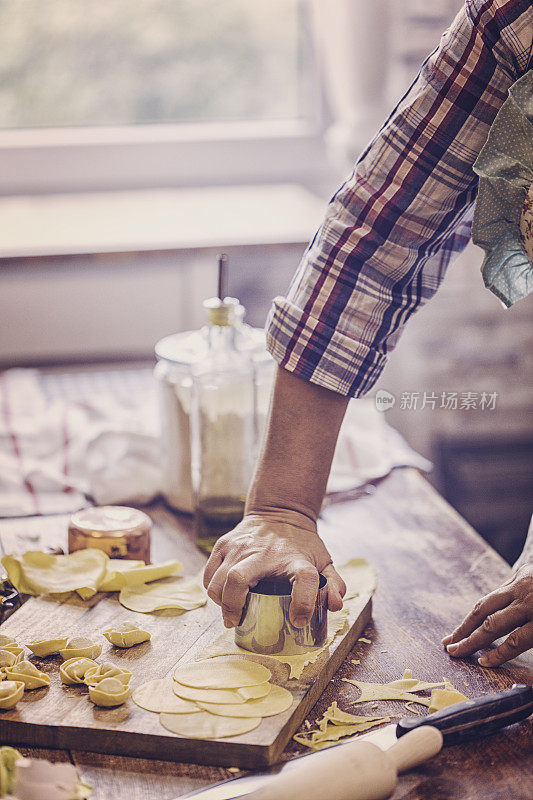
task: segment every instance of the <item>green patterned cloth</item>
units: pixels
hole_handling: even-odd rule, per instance
[[[472,227],[472,241],[485,250],[482,272],[485,285],[508,307],[533,292],[533,241],[531,237],[533,225],[533,70],[530,70],[509,89],[509,96],[500,109],[490,130],[488,138],[474,165],[474,170],[479,176],[479,187]]]

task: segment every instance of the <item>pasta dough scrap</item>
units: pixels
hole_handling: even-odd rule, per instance
[[[337,702],[335,700],[325,711],[321,720],[317,724],[325,726],[324,725],[329,722],[336,725],[353,724],[359,724],[370,719],[378,719],[378,717],[371,717],[352,714],[339,709]]]
[[[119,601],[122,605],[130,610],[142,613],[150,613],[158,610],[169,609],[177,609],[183,611],[188,611],[205,605],[207,601],[207,594],[200,580],[196,578],[187,580],[181,577],[171,577],[136,586],[127,586],[120,591]]]
[[[394,688],[408,690],[406,691],[415,692],[423,691],[444,686],[444,681],[438,682],[429,682],[421,681],[412,677],[412,672],[410,669],[406,669],[401,679],[390,682],[387,685]]]
[[[44,658],[58,653],[67,646],[68,637],[59,637],[57,638],[50,638],[34,640],[26,644],[26,647],[34,653],[37,657]]]
[[[386,723],[390,721],[390,717],[383,717],[374,719],[368,718],[368,721],[362,722],[358,724],[350,724],[337,726],[333,725],[329,725],[322,731],[308,731],[312,735],[302,734],[294,734],[294,740],[316,751],[329,747],[336,743],[341,738],[349,737],[347,741],[357,738],[358,735],[372,728]]]
[[[115,678],[126,686],[132,678],[132,673],[127,670],[117,666],[109,662],[105,662],[99,665],[97,664],[93,667],[89,667],[85,673],[84,679],[84,683],[89,686],[94,686],[98,684],[106,678]]]
[[[428,706],[430,705],[430,699],[423,697],[419,697],[417,693],[445,685],[445,681],[436,683],[432,682],[421,681],[412,677],[412,670],[405,670],[401,679],[392,681],[384,684],[359,681],[353,679],[343,678],[343,680],[356,686],[362,694],[352,703],[357,703],[370,701],[391,700],[396,700]]]
[[[386,683],[385,684],[357,681],[353,679],[342,678],[343,681],[350,683],[357,687],[360,692],[360,696],[356,700],[350,701],[354,704],[364,702],[386,700],[400,700],[406,702],[418,703],[422,705],[429,706],[430,702],[428,698],[424,698],[403,689],[392,687]]]
[[[182,573],[183,566],[179,560],[169,560],[160,564],[151,564],[147,565],[143,562],[134,562],[132,561],[120,563],[120,559],[110,559],[107,569],[105,579],[101,587],[101,591],[118,591],[127,586],[134,586],[143,584]]]
[[[101,681],[95,686],[89,686],[89,699],[96,705],[104,707],[113,707],[123,704],[129,696],[131,692],[129,685],[124,685],[121,681],[114,677],[109,677]]]
[[[193,702],[174,695],[173,687],[174,683],[171,678],[164,678],[149,681],[138,686],[133,693],[132,700],[140,707],[148,711],[160,713],[165,712],[171,714],[196,713],[200,712],[199,707]]]
[[[1,561],[6,570],[10,582],[21,592],[32,595],[61,593],[79,590],[85,597],[94,595],[105,575],[108,557],[103,551],[88,548],[65,555],[55,555],[39,551],[29,551],[20,556],[12,555],[4,556]]]
[[[462,702],[468,699],[464,694],[454,688],[448,680],[444,679],[444,689],[434,689],[431,693],[429,708],[428,710],[429,714],[433,713],[454,704]]]
[[[168,730],[186,738],[203,739],[213,739],[228,738],[240,735],[255,729],[262,721],[262,717],[225,717],[214,715],[204,710],[198,713],[188,714],[172,714],[164,713],[160,714],[160,723]]]
[[[91,659],[97,658],[101,653],[103,645],[95,643],[90,639],[86,637],[76,637],[68,640],[66,647],[60,650],[59,653],[65,661],[74,657],[85,657]]]
[[[213,714],[232,717],[253,717],[257,716],[264,717],[277,715],[287,710],[293,703],[293,695],[286,689],[277,685],[272,685],[271,690],[264,698],[251,699],[244,703],[230,704],[207,703],[197,700],[197,704],[200,708]]]
[[[86,658],[74,657],[65,661],[61,664],[59,669],[61,681],[66,685],[71,685],[84,683],[85,676],[88,670],[99,667],[96,661]]]
[[[265,667],[257,662],[246,660],[221,659],[216,661],[202,661],[183,665],[178,665],[174,671],[174,679],[182,684],[199,688],[222,689],[232,689],[264,683],[269,681],[272,673]]]
[[[145,562],[141,560],[116,559],[109,558],[106,567],[106,571],[102,581],[99,586],[99,591],[107,592],[118,591],[125,585],[124,573],[137,568],[145,566]]]
[[[264,697],[270,692],[272,685],[270,682],[232,689],[206,689],[186,686],[174,680],[174,692],[177,696],[187,700],[223,704],[229,704],[244,703],[248,700]]]
[[[122,623],[115,626],[108,628],[103,631],[103,636],[112,644],[118,647],[124,648],[128,648],[147,641],[151,640],[151,635],[148,631],[140,629],[136,624],[126,623]]]
[[[377,580],[374,568],[363,558],[354,558],[338,568],[338,572],[345,582],[346,586],[346,593],[344,597],[344,602],[363,594],[371,594],[375,591]]]
[[[22,697],[24,692],[25,686],[24,681],[13,680],[9,680],[0,683],[0,709],[6,710],[13,708]]]
[[[354,736],[373,727],[390,722],[390,717],[366,716],[354,715],[339,709],[337,703],[333,702],[326,711],[321,719],[317,721],[318,729],[310,730],[302,734],[296,734],[293,738],[298,742],[314,750],[319,750],[331,745],[342,738]]]
[[[50,684],[50,677],[36,668],[31,662],[24,660],[4,669],[8,682],[13,681],[23,682],[25,690],[31,690],[41,688]]]
[[[261,654],[261,658],[268,659],[273,659],[279,662],[287,664],[289,668],[289,679],[296,679],[300,678],[305,668],[319,659],[323,652],[327,650],[337,635],[345,632],[349,610],[346,606],[340,611],[332,613],[328,612],[328,632],[326,642],[323,647],[298,655],[265,655]],[[197,656],[197,661],[228,655],[249,655],[248,651],[241,648],[235,644],[233,629],[229,629],[216,639],[214,643],[208,647]]]

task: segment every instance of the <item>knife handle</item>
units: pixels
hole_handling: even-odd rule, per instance
[[[397,738],[423,725],[430,725],[437,728],[442,732],[445,746],[463,742],[490,734],[513,723],[526,719],[533,711],[533,687],[521,684],[515,684],[508,690],[455,704],[422,718],[403,718],[397,725],[396,732]]]

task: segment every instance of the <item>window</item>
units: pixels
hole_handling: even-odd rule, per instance
[[[90,0],[5,0],[0,5],[0,128],[106,125],[145,123],[291,119],[304,118],[310,111],[305,87],[307,55],[300,17],[305,12],[299,0],[269,0],[265,3],[242,0]]]
[[[319,163],[322,113],[309,26],[309,0],[149,0],[0,0],[0,192],[125,188],[133,186],[222,182],[232,174],[239,180],[276,180],[277,170],[289,179]],[[215,158],[206,152],[217,142],[222,143]]]

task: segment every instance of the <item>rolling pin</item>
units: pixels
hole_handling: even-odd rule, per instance
[[[246,795],[251,800],[322,800],[327,797],[333,800],[383,800],[393,793],[398,780],[398,774],[419,765],[439,752],[443,743],[442,733],[435,727],[425,725],[404,735],[391,747],[385,751],[371,742],[355,741],[339,747],[327,749],[297,763],[289,770],[280,772],[266,785]]]

